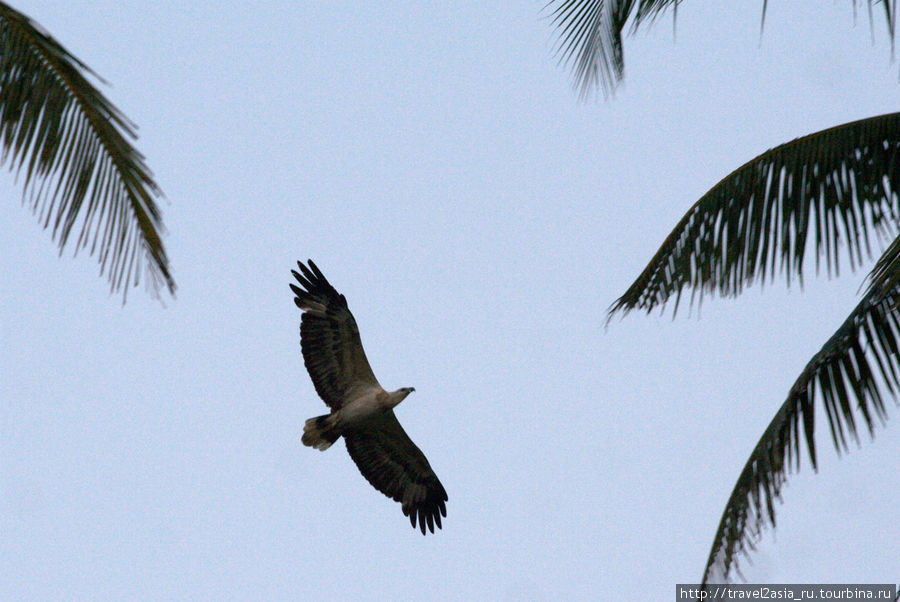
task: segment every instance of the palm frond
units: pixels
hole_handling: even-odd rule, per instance
[[[559,56],[559,63],[571,68],[574,73],[574,84],[583,100],[596,89],[600,88],[606,97],[612,93],[625,74],[622,45],[622,33],[626,22],[635,4],[635,0],[552,0],[547,6],[557,4],[550,12],[552,23],[559,33],[559,40],[556,51]],[[646,0],[639,4],[647,4]]]
[[[583,100],[598,88],[608,97],[624,77],[624,59],[622,38],[628,19],[634,14],[632,32],[645,22],[651,22],[671,7],[675,16],[681,0],[551,0],[547,6],[556,5],[550,12],[553,24],[559,35],[557,52],[560,56],[560,63],[572,68],[574,76],[574,84]],[[872,5],[880,2],[884,11],[889,35],[893,46],[894,34],[894,12],[891,0],[868,0],[870,24],[873,22]],[[765,18],[767,0],[762,1],[762,23]],[[852,5],[856,13],[856,0]]]
[[[161,194],[142,158],[125,137],[136,138],[134,125],[84,77],[94,73],[26,16],[0,2],[0,138],[4,150],[0,163],[8,161],[11,170],[24,175],[24,199],[58,242],[61,253],[75,230],[76,224],[80,224],[74,251],[90,246],[90,253],[98,255],[101,275],[106,274],[112,291],[123,291],[123,300],[131,283],[137,284],[143,272],[153,293],[158,294],[163,285],[173,294],[175,286],[160,235],[163,228],[156,200]]]
[[[900,314],[895,310],[900,296],[900,286],[883,295],[867,294],[842,325],[808,363],[790,390],[786,400],[766,429],[747,461],[730,496],[718,527],[704,573],[704,584],[714,575],[727,580],[732,569],[737,569],[738,554],[747,555],[767,525],[775,526],[775,506],[788,473],[799,469],[801,428],[813,469],[818,468],[814,433],[816,397],[822,400],[835,448],[839,454],[848,450],[848,438],[859,444],[858,432],[861,422],[872,436],[876,422],[884,423],[887,417],[883,393],[895,396],[900,386]]]
[[[755,280],[771,279],[780,269],[789,284],[795,275],[801,282],[808,249],[814,252],[817,272],[823,259],[828,274],[838,274],[842,246],[846,247],[850,269],[854,269],[872,255],[872,237],[881,246],[896,235],[898,227],[898,183],[900,179],[900,112],[845,124],[803,137],[768,151],[745,164],[714,186],[687,212],[634,283],[610,308],[610,315],[635,309],[652,310],[675,297],[675,312],[685,287],[691,288],[691,304],[705,293],[734,296]]]

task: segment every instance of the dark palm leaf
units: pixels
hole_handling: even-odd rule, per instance
[[[548,6],[554,6],[550,12],[553,24],[559,32],[558,50],[560,61],[573,69],[575,87],[579,89],[582,99],[598,87],[608,96],[623,78],[624,66],[622,35],[629,17],[634,13],[632,31],[645,21],[652,21],[670,7],[677,13],[677,8],[682,0],[551,0]],[[880,1],[884,10],[890,36],[893,43],[894,23],[891,2],[887,0],[868,0],[871,21],[871,6]],[[762,1],[763,20],[767,7],[767,0]]]
[[[51,233],[62,251],[79,222],[75,251],[90,246],[90,254],[97,252],[102,274],[106,273],[112,291],[123,290],[123,298],[131,282],[137,284],[143,270],[155,295],[164,286],[173,294],[175,287],[160,236],[162,225],[155,198],[162,196],[141,156],[124,137],[135,138],[135,126],[84,78],[92,71],[26,16],[0,2],[0,136],[3,146],[2,161],[9,161],[10,168],[24,174],[24,197],[46,228],[52,226]]]
[[[900,386],[900,317],[894,308],[900,300],[900,286],[883,295],[867,294],[842,325],[809,362],[790,390],[787,398],[759,440],[737,481],[721,519],[704,572],[704,584],[712,577],[727,580],[730,571],[737,566],[737,553],[748,554],[766,525],[775,526],[774,506],[789,471],[799,469],[801,426],[813,469],[817,466],[814,436],[814,405],[817,395],[822,400],[834,444],[839,454],[848,449],[848,438],[858,443],[859,422],[863,423],[871,436],[876,422],[884,423],[886,416],[883,392],[894,395]]]
[[[615,0],[560,0],[551,12],[552,22],[559,31],[560,38],[557,51],[560,56],[560,63],[572,68],[575,75],[575,85],[580,91],[581,96],[585,97],[599,86],[607,96],[623,77],[624,69],[621,28],[614,25],[616,10],[620,3]]]
[[[550,12],[553,24],[559,32],[560,39],[557,48],[561,63],[572,67],[575,75],[575,84],[583,99],[599,86],[605,95],[609,95],[624,76],[624,64],[622,44],[622,34],[632,10],[637,6],[635,26],[647,17],[651,18],[670,4],[677,6],[678,0],[551,0],[550,5],[557,5]]]
[[[780,269],[789,283],[793,274],[801,279],[808,247],[814,250],[817,270],[823,257],[828,274],[838,274],[840,246],[845,244],[851,269],[871,255],[870,231],[880,243],[896,236],[898,221],[898,191],[894,188],[900,180],[900,112],[834,127],[776,147],[745,164],[714,186],[688,211],[635,282],[611,308],[610,313],[663,306],[674,294],[676,311],[684,287],[690,287],[692,300],[708,291],[732,297],[757,278],[764,281]]]

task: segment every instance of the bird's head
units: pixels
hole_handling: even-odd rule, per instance
[[[391,408],[397,405],[401,402],[411,393],[416,390],[412,387],[406,387],[398,389],[390,394],[392,403],[391,404]]]

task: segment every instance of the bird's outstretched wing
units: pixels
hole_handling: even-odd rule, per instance
[[[409,516],[411,523],[415,529],[417,522],[424,536],[427,527],[433,534],[435,525],[441,529],[441,516],[446,517],[447,494],[425,456],[407,435],[391,409],[381,419],[367,428],[345,432],[344,437],[348,451],[363,476],[377,489],[394,500],[401,503],[404,515]]]
[[[290,284],[295,296],[294,302],[303,312],[301,324],[301,346],[305,364],[317,393],[333,411],[339,410],[348,391],[359,386],[380,386],[371,369],[362,346],[357,325],[347,305],[345,297],[337,292],[312,261],[308,259],[309,267],[298,261],[300,272],[291,271],[303,288]]]

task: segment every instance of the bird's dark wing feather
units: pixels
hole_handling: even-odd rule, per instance
[[[301,323],[301,346],[305,364],[317,392],[324,402],[335,411],[339,410],[348,390],[357,386],[380,386],[371,369],[362,346],[357,325],[347,305],[345,297],[336,291],[313,262],[309,260],[309,267],[298,261],[301,273],[292,270],[293,275],[303,288],[292,284],[290,286],[295,295],[295,304],[304,311]]]
[[[362,474],[370,484],[390,498],[401,503],[403,514],[409,517],[414,529],[418,521],[422,533],[426,534],[426,525],[433,534],[435,525],[441,529],[441,516],[446,517],[447,494],[424,455],[403,430],[393,411],[389,410],[383,418],[362,429],[358,429],[344,433],[347,450]]]

